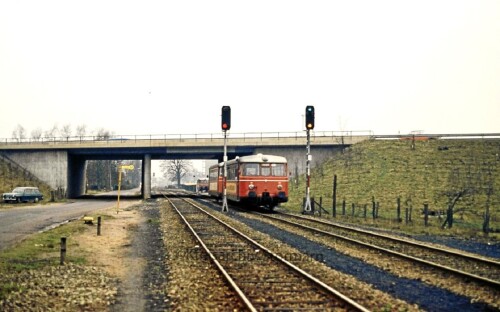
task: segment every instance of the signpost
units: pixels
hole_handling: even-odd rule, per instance
[[[117,200],[117,215],[119,211],[120,196],[121,182],[121,177],[122,171],[129,170],[134,170],[134,165],[119,165],[119,171],[118,169],[119,174],[118,177],[118,181]]]

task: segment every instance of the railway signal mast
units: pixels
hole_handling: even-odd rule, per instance
[[[310,147],[310,130],[314,129],[314,123],[315,113],[314,106],[306,106],[305,124],[306,128],[307,136],[307,147],[306,170],[306,196],[303,211],[304,214],[308,214],[312,213],[312,208],[310,194],[310,164],[311,160]]]
[[[228,161],[227,152],[227,130],[229,130],[231,125],[231,110],[230,106],[222,106],[222,118],[221,127],[224,133],[224,153],[223,160],[224,164],[223,187],[223,195],[222,212],[228,212],[227,195],[226,191],[227,171],[227,159]]]

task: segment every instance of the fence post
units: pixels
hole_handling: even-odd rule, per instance
[[[63,265],[65,261],[66,251],[66,237],[61,237],[61,241],[60,258],[60,265]]]
[[[401,215],[401,206],[400,197],[397,197],[397,220],[400,224],[402,222]]]
[[[333,186],[333,194],[332,211],[332,215],[335,219],[336,215],[336,199],[337,181],[337,177],[338,176],[334,175]]]
[[[355,213],[355,205],[356,204],[352,203],[352,217],[354,217]]]
[[[428,227],[428,214],[429,216],[428,207],[428,203],[424,203],[424,226]]]
[[[322,195],[320,198],[319,207],[320,205],[319,209],[320,211],[323,210],[328,214],[328,211],[327,210],[323,208],[322,199]],[[321,216],[321,213],[320,214]]]
[[[101,216],[98,216],[97,229],[97,235],[100,236],[101,234]]]
[[[372,196],[372,217],[375,221],[376,215],[376,209],[374,196]]]
[[[346,204],[345,199],[343,199],[342,206],[342,215],[345,216],[346,212]]]
[[[322,203],[322,196],[320,196],[319,205],[320,206],[319,209],[319,215],[321,218],[322,214],[322,208],[323,210]]]

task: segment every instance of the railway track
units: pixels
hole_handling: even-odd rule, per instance
[[[500,289],[500,262],[478,256],[445,249],[409,240],[360,229],[326,221],[313,219],[308,217],[284,213],[272,215],[255,212],[258,216],[312,232],[317,235],[321,235],[336,239],[338,239],[367,248],[371,249],[444,271],[463,278],[468,281],[473,281],[497,290]]]
[[[197,204],[189,200],[167,197],[169,202],[188,227],[209,259],[211,260],[234,290],[248,309],[252,311],[269,310],[331,310],[368,311],[366,308],[294,265],[210,213],[210,209],[204,209]]]

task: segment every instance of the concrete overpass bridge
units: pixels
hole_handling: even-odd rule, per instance
[[[55,189],[60,188],[66,189],[68,198],[75,198],[85,194],[86,176],[86,161],[91,160],[142,160],[142,197],[146,199],[151,197],[151,160],[188,159],[216,159],[222,162],[224,141],[223,133],[213,134],[139,135],[114,135],[107,137],[86,136],[82,137],[27,139],[21,140],[7,139],[0,141],[0,155],[24,168]],[[259,153],[280,155],[286,157],[289,163],[289,170],[296,170],[300,173],[305,172],[306,154],[306,132],[236,133],[227,132],[227,148],[228,158]],[[349,132],[317,132],[311,131],[311,152],[313,166],[348,146],[373,137],[369,131]]]

